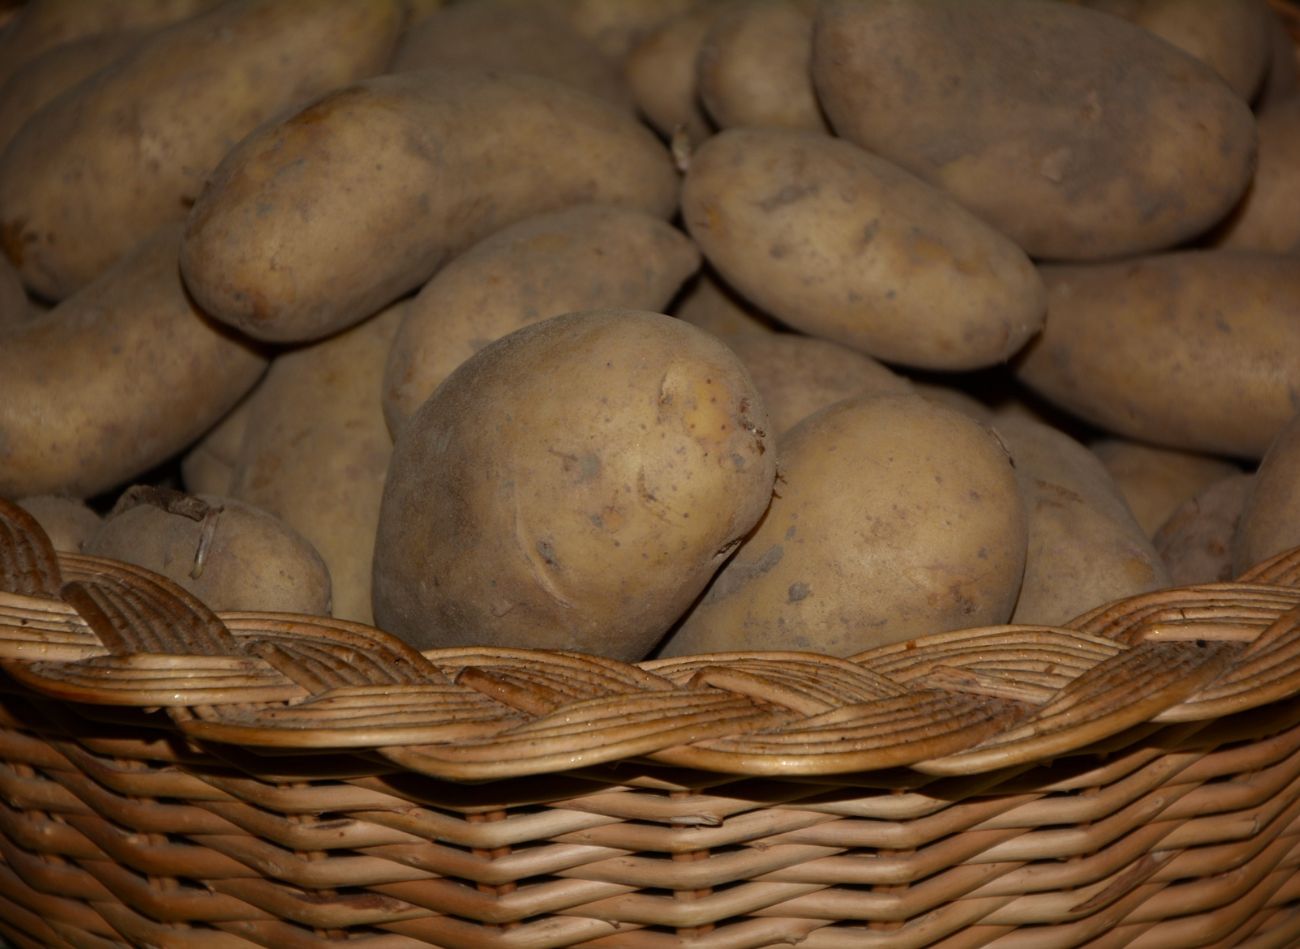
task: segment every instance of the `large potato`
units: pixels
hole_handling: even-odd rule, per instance
[[[177,266],[178,228],[165,228],[81,291],[49,311],[0,333],[0,496],[12,497],[56,493],[85,497],[101,493],[143,473],[184,449],[227,412],[261,375],[267,362],[259,352],[201,314],[182,289]]]
[[[374,78],[331,94],[286,120],[267,125],[243,141],[222,162],[191,212],[181,259],[186,282],[200,304],[215,317],[259,338],[281,341],[316,339],[360,321],[427,279],[447,257],[505,226],[530,215],[579,203],[609,203],[669,217],[676,207],[678,184],[671,158],[653,134],[631,115],[573,89],[538,77],[429,70]]]
[[[939,191],[899,168],[849,143],[822,134],[779,129],[728,129],[708,140],[694,155],[682,190],[682,218],[706,257],[731,286],[788,325],[886,360],[924,368],[965,369],[999,363],[1017,351],[1042,324],[1044,289],[1024,252]]]
[[[1258,116],[1259,142],[1258,166],[1249,190],[1216,236],[1216,246],[1284,254],[1300,254],[1300,96],[1293,96],[1261,110]]]
[[[604,310],[562,315],[520,330],[482,349],[448,378],[398,436],[383,499],[375,558],[375,614],[379,625],[420,647],[484,644],[584,650],[627,660],[641,659],[684,611],[768,506],[776,469],[765,412],[741,363],[720,341],[674,318],[640,311]]]
[[[1106,602],[1168,586],[1168,574],[1150,539],[1143,531],[1100,461],[1084,446],[1058,430],[1027,418],[1000,418],[994,426],[1013,456],[1021,494],[1028,512],[1028,550],[1023,580],[1011,622],[1028,624],[1063,625],[1086,610]]]
[[[806,418],[781,440],[780,479],[770,509],[665,646],[665,656],[736,650],[810,650],[844,656],[877,646],[947,630],[1005,622],[1011,614],[1025,562],[1026,523],[1010,458],[989,429],[968,417],[912,395],[877,395],[841,401]]]
[[[1233,543],[1232,559],[1235,572],[1239,574],[1269,557],[1300,545],[1300,414],[1284,426],[1270,445],[1253,477],[1251,488],[1246,495]]]
[[[1016,374],[1029,386],[1064,409],[1115,434],[1158,445],[1205,453],[1260,458],[1277,432],[1300,406],[1300,270],[1294,258],[1223,250],[1180,252],[1102,265],[1057,265],[1040,267],[1049,294],[1047,325],[1018,361]]]
[[[813,75],[819,99],[837,133],[945,189],[1036,257],[1090,259],[1162,249],[1205,231],[1227,212],[1245,188],[1252,170],[1255,136],[1251,110],[1209,67],[1141,28],[1107,14],[1049,0],[827,0],[819,8],[814,34]]]
[[[449,263],[404,308],[404,315],[385,368],[383,393],[385,418],[395,434],[444,378],[483,346],[524,326],[567,312],[609,307],[657,311],[666,306],[685,279],[699,267],[699,253],[685,235],[657,217],[639,211],[596,205],[585,205],[529,218],[495,233]]]
[[[402,21],[399,0],[238,0],[152,35],[133,51],[63,95],[29,119],[0,158],[0,234],[6,254],[19,266],[29,287],[48,298],[61,299],[85,284],[157,227],[184,218],[208,176],[231,147],[263,121],[349,81],[380,71],[390,56]]]

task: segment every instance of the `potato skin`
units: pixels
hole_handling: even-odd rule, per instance
[[[783,329],[780,323],[769,315],[760,311],[723,282],[708,268],[700,272],[678,297],[672,308],[673,315],[728,342],[736,336],[754,333],[766,335]]]
[[[886,360],[923,368],[968,369],[999,363],[1018,350],[1042,323],[1045,299],[1039,278],[1023,252],[935,188],[851,144],[822,134],[778,129],[728,129],[708,140],[694,155],[683,186],[682,211],[686,226],[713,267],[747,298],[792,327]]]
[[[523,217],[578,203],[609,203],[668,217],[676,207],[678,184],[670,156],[650,131],[631,116],[567,86],[530,76],[430,70],[380,77],[333,92],[292,117],[251,134],[223,160],[190,214],[181,258],[186,284],[207,312],[257,338],[278,341],[313,340],[358,322],[423,282],[451,255]]]
[[[666,139],[681,133],[689,144],[698,144],[713,134],[714,129],[698,98],[697,58],[711,24],[725,7],[719,3],[705,3],[662,24],[634,46],[623,62],[624,72],[638,107],[650,124]]]
[[[486,347],[452,373],[398,436],[384,494],[375,557],[375,614],[379,625],[420,648],[476,644],[583,650],[629,661],[642,658],[696,597],[728,554],[761,516],[771,496],[776,464],[762,404],[739,360],[717,339],[668,316],[627,309],[565,314],[519,330]]]
[[[208,176],[231,147],[263,121],[339,85],[380,70],[390,56],[402,20],[398,0],[239,0],[153,35],[136,50],[50,104],[25,124],[0,160],[0,234],[6,254],[18,265],[29,288],[56,301],[78,289],[160,225],[183,219]]]
[[[310,544],[283,522],[252,505],[212,495],[193,496],[145,489],[143,496],[154,499],[118,505],[84,544],[84,553],[134,564],[164,575],[199,598],[213,610],[253,610],[328,615],[330,605],[330,579],[325,564]]]
[[[1108,264],[1040,266],[1049,293],[1048,317],[1043,331],[1016,361],[1016,376],[1055,405],[1110,432],[1139,441],[1192,451],[1258,459],[1300,404],[1300,271],[1293,258],[1224,250],[1179,252]]]
[[[81,500],[57,495],[40,495],[19,499],[16,503],[34,517],[46,533],[56,551],[81,552],[84,544],[97,530],[101,522],[101,517]]]
[[[139,475],[184,449],[220,418],[256,383],[267,363],[260,351],[202,315],[184,293],[177,269],[178,228],[165,228],[81,291],[48,312],[0,333],[0,373],[5,398],[0,399],[0,495],[12,497],[54,493],[88,498]]]
[[[915,396],[890,394],[843,400],[808,417],[783,437],[780,449],[781,476],[769,511],[666,644],[661,654],[671,656],[731,650],[811,650],[840,656],[941,631],[1004,622],[1010,615],[1024,566],[1025,519],[1009,458],[990,430],[966,416]]]
[[[458,365],[488,343],[526,325],[563,313],[607,307],[660,311],[699,264],[700,256],[690,239],[659,218],[641,211],[598,205],[583,205],[524,219],[493,234],[444,266],[407,305],[384,374],[384,411],[391,432],[397,432],[421,404]]]
[[[966,0],[825,0],[814,26],[813,77],[820,101],[837,134],[899,164],[946,191],[1037,258],[1094,259],[1161,250],[1205,231],[1230,209],[1249,181],[1256,144],[1250,108],[1209,67],[1138,27],[1116,17],[1064,3],[1030,0],[973,3]]]
[[[1253,477],[1252,485],[1245,498],[1239,523],[1233,539],[1232,560],[1234,572],[1239,574],[1271,556],[1300,545],[1300,415],[1296,415],[1281,429],[1269,447]]]
[[[1285,254],[1300,254],[1300,159],[1300,96],[1293,96],[1260,110],[1258,117],[1259,145],[1258,165],[1249,189],[1230,217],[1216,231],[1214,243],[1217,247]]]
[[[1229,581],[1236,575],[1233,565],[1233,541],[1254,475],[1239,472],[1215,482],[1179,506],[1156,532],[1153,542],[1168,570],[1171,584],[1177,586]]]
[[[1166,449],[1120,439],[1104,438],[1088,446],[1105,467],[1144,532],[1151,538],[1180,505],[1211,484],[1240,471],[1240,467],[1229,461],[1196,453]]]

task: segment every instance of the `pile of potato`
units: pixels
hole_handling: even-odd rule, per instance
[[[271,609],[372,622],[421,648],[483,644],[579,650],[625,659],[745,649],[809,650],[838,655],[951,629],[1006,623],[1058,624],[1109,600],[1170,585],[1217,580],[1300,541],[1300,95],[1296,46],[1269,0],[320,0],[26,0],[0,34],[0,492],[22,502],[61,547],[130,561],[163,572],[217,609]]]

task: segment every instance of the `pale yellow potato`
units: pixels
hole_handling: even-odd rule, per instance
[[[396,433],[442,381],[483,346],[522,327],[564,313],[608,307],[659,311],[699,265],[700,255],[688,237],[659,218],[641,211],[598,205],[584,205],[532,217],[498,231],[450,262],[405,306],[402,322],[390,351],[383,382],[384,412],[391,432]]]
[[[171,579],[215,610],[247,610],[329,615],[330,578],[323,560],[307,541],[291,527],[261,509],[233,499],[209,495],[194,496],[145,487],[129,489],[84,545],[84,553],[137,565]]]
[[[1037,258],[1098,259],[1164,249],[1206,231],[1232,207],[1250,181],[1255,147],[1254,121],[1248,106],[1211,68],[1141,28],[1108,14],[1050,0],[823,0],[815,22],[812,72],[819,100],[837,134],[903,167],[947,192]]]
[[[1144,532],[1151,538],[1178,507],[1211,484],[1241,471],[1239,466],[1229,461],[1196,453],[1163,448],[1115,438],[1103,438],[1088,446],[1105,467]]]
[[[1039,394],[1069,412],[1113,434],[1143,442],[1202,453],[1258,459],[1300,404],[1300,270],[1294,258],[1225,250],[1176,252],[1108,264],[1042,266],[1040,270],[1049,293],[1048,316],[1043,333],[1028,345],[1016,365],[1017,376]]]
[[[186,452],[181,461],[181,477],[187,493],[226,496],[231,494],[256,391],[255,387],[192,447]]]
[[[832,342],[793,333],[755,333],[728,338],[726,343],[740,358],[749,372],[769,413],[773,432],[780,436],[812,413],[841,400],[871,394],[913,392],[913,387],[906,379],[870,357]]]
[[[698,98],[698,78],[696,66],[699,52],[711,25],[726,5],[720,3],[704,3],[662,24],[637,43],[624,59],[624,71],[638,107],[650,124],[666,138],[681,134],[689,144],[698,144],[713,134],[714,129]]]
[[[1064,625],[1077,616],[1102,603],[1169,586],[1168,573],[1152,543],[1138,523],[1103,465],[1086,447],[1058,430],[1026,418],[1003,418],[995,421],[996,431],[1012,455],[1028,517],[1028,549],[1023,580],[1011,621],[1020,624]]]
[[[661,651],[668,656],[735,650],[808,650],[840,656],[945,630],[1002,623],[1011,615],[1025,563],[1026,521],[1010,459],[990,429],[968,417],[913,395],[876,395],[840,401],[806,418],[780,440],[780,479],[770,508]]]
[[[283,121],[262,126],[224,159],[189,217],[181,262],[187,286],[209,314],[255,337],[282,342],[317,339],[358,322],[424,282],[447,258],[521,218],[579,203],[603,203],[643,210],[666,218],[676,210],[678,179],[667,149],[634,116],[567,86],[533,76],[429,70],[380,77],[336,91]]]
[[[790,326],[888,361],[915,367],[952,370],[994,365],[1014,354],[1042,325],[1045,292],[1031,263],[1020,249],[939,191],[905,171],[845,141],[818,133],[778,129],[727,129],[707,141],[694,155],[681,192],[683,221],[712,266],[745,297]]]
[[[1166,565],[1172,586],[1181,586],[1229,581],[1237,575],[1232,562],[1233,540],[1254,475],[1238,472],[1213,483],[1179,506],[1156,532],[1153,543]]]
[[[1263,108],[1258,115],[1259,141],[1259,161],[1250,188],[1232,215],[1217,232],[1215,246],[1283,254],[1300,254],[1300,96],[1293,96]]]
[[[759,310],[728,287],[708,269],[702,271],[680,296],[672,308],[672,314],[728,342],[735,336],[752,333],[768,334],[782,329],[779,322]]]
[[[34,517],[48,536],[55,550],[77,553],[82,551],[84,542],[98,530],[102,518],[80,499],[54,495],[39,495],[20,499],[16,503]]]
[[[827,132],[828,128],[814,92],[810,69],[814,4],[792,0],[734,0],[713,23],[701,47],[697,63],[699,95],[708,114],[719,128],[768,126]]]
[[[265,355],[200,314],[183,290],[177,267],[178,228],[164,228],[81,291],[46,313],[0,332],[0,372],[4,395],[0,402],[0,496],[19,497],[41,494],[96,495],[137,477],[185,449],[217,421],[253,386],[266,367]]]
[[[1296,415],[1279,431],[1260,463],[1245,499],[1239,523],[1233,539],[1232,560],[1234,572],[1239,574],[1267,558],[1300,545],[1300,415]]]
[[[618,65],[556,15],[541,8],[521,8],[507,0],[478,0],[453,4],[420,20],[403,34],[388,72],[402,72],[431,68],[445,68],[510,71],[545,77],[573,86],[623,109],[633,109],[631,93]]]
[[[261,123],[338,86],[381,70],[390,56],[403,20],[399,0],[238,0],[154,34],[133,51],[59,97],[26,122],[0,158],[0,242],[30,288],[51,299],[62,299],[87,283],[157,227],[183,220],[211,173],[231,147]]]
[[[268,511],[298,531],[321,555],[328,567],[332,583],[333,616],[365,623],[371,623],[371,568],[380,501],[393,445],[382,414],[380,393],[383,368],[405,304],[399,304],[346,332],[277,356],[263,381],[252,394],[230,495]]]
[[[762,402],[738,358],[717,339],[672,317],[642,311],[601,310],[567,314],[522,329],[482,349],[448,378],[398,436],[386,485],[375,553],[375,613],[379,626],[421,648],[474,644],[580,650],[626,660],[642,659],[687,608],[768,505],[776,472]]]

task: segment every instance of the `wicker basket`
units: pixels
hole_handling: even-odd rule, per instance
[[[1300,946],[1300,551],[1276,558],[1235,582],[1162,592],[1103,607],[1066,628],[1006,626],[949,633],[840,660],[813,654],[732,654],[628,664],[569,653],[462,649],[417,653],[378,630],[319,617],[213,612],[169,582],[126,564],[55,552],[29,515],[0,501],[0,706],[0,932],[16,946],[323,947],[345,940],[370,949],[421,947],[833,947]]]

